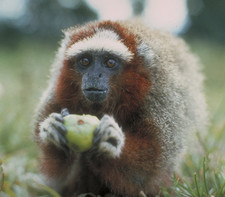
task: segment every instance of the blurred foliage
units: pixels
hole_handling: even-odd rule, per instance
[[[38,42],[37,40],[24,40],[13,47],[0,46],[0,83],[1,87],[0,96],[0,118],[1,122],[0,127],[0,159],[2,159],[2,166],[4,173],[4,179],[3,190],[0,194],[1,197],[24,197],[41,196],[52,193],[47,187],[41,187],[41,182],[39,181],[37,161],[38,161],[38,152],[32,137],[32,119],[35,107],[36,106],[41,95],[42,90],[46,83],[49,67],[54,55],[54,49],[56,46],[49,45],[49,43]],[[0,177],[1,179],[2,172],[1,171]]]
[[[0,42],[7,44],[7,42],[13,43],[17,41],[21,37],[25,37],[29,36],[36,37],[40,37],[53,40],[58,38],[62,30],[75,25],[84,23],[93,20],[97,19],[97,14],[91,9],[87,5],[85,1],[81,0],[75,0],[77,1],[69,0],[41,0],[35,1],[31,0],[27,0],[26,8],[26,12],[20,17],[15,19],[4,20],[0,20]],[[7,37],[9,39],[4,39]]]
[[[138,16],[141,15],[144,9],[145,4],[147,0],[131,0],[132,5],[133,9],[133,12],[134,16]]]
[[[39,35],[50,37],[54,35],[58,35],[61,30],[77,24],[81,24],[88,21],[93,20],[97,18],[97,14],[88,7],[84,0],[78,0],[73,3],[71,1],[57,0],[59,1],[51,0],[39,0],[37,1],[29,1],[28,8],[29,12],[28,15],[30,16],[28,22],[29,26],[29,30],[33,33],[37,33]]]
[[[202,38],[213,41],[213,40],[225,42],[225,1],[223,0],[214,0],[216,1],[208,0],[187,0],[190,14],[191,18],[191,23],[190,28],[186,34],[193,37],[194,36],[198,38]]]
[[[60,34],[61,30],[77,24],[81,24],[88,21],[97,19],[97,13],[87,5],[85,1],[81,0],[41,0],[35,1],[27,0],[26,13],[19,18],[12,20],[6,20],[4,21],[0,20],[0,42],[2,43],[6,42],[5,36],[7,36],[9,41],[15,42],[18,38],[18,36],[39,36],[49,39],[58,38]],[[185,36],[217,41],[225,43],[225,16],[224,12],[225,8],[225,0],[187,0],[191,22]],[[134,15],[141,15],[144,7],[147,0],[130,0],[133,7],[133,11]]]

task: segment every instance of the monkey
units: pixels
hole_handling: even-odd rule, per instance
[[[154,196],[160,194],[161,187],[168,187],[172,184],[171,177],[175,170],[185,146],[185,142],[192,131],[203,130],[207,121],[207,112],[203,86],[204,77],[202,73],[202,67],[198,59],[190,50],[184,40],[168,33],[152,29],[134,20],[126,21],[94,21],[83,25],[72,27],[66,30],[59,49],[52,67],[48,86],[43,95],[34,116],[34,138],[40,149],[41,155],[40,170],[46,184],[55,190],[64,197],[75,197],[85,193],[90,193],[103,196],[109,193],[118,196],[136,197],[141,193],[147,196]],[[67,145],[65,135],[67,131],[63,124],[63,116],[60,111],[66,107],[71,114],[90,114],[100,118],[100,123],[94,132],[93,147],[89,150],[82,152],[72,151]]]

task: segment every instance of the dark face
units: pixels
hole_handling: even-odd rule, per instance
[[[91,52],[86,52],[81,54],[77,56],[75,61],[76,69],[82,76],[82,91],[86,98],[90,101],[94,103],[101,103],[105,101],[107,99],[110,87],[109,86],[109,80],[112,76],[117,74],[121,71],[122,67],[122,61],[117,57],[107,52],[97,52],[89,51]]]

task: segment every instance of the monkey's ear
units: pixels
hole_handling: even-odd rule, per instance
[[[144,62],[149,65],[153,65],[154,64],[154,60],[156,56],[153,50],[152,48],[151,50],[151,47],[143,41],[139,41],[139,45],[138,43],[137,49],[138,55],[144,58]]]

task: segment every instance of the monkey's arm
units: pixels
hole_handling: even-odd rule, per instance
[[[62,117],[60,113],[60,107],[53,101],[46,104],[36,118],[35,131],[35,139],[40,147],[42,155],[41,156],[41,164],[40,168],[43,175],[44,174],[46,178],[46,183],[50,186],[57,189],[59,191],[66,185],[68,180],[67,178],[70,173],[71,175],[71,168],[76,158],[76,154],[70,154],[69,149],[66,145],[66,140],[64,136],[65,129],[63,125]]]
[[[147,194],[149,190],[153,193],[157,194],[162,178],[164,182],[168,180],[167,174],[159,170],[160,168],[160,156],[162,152],[159,137],[157,137],[158,130],[148,123],[141,123],[134,128],[135,131],[125,131],[124,133],[112,117],[106,115],[102,118],[99,126],[95,132],[94,141],[95,146],[89,151],[83,154],[81,157],[87,158],[81,161],[87,162],[86,165],[91,162],[90,166],[95,175],[111,188],[113,192],[124,193],[134,195],[134,194],[138,195],[140,191],[144,190]],[[59,128],[63,126],[59,113],[51,113],[45,120],[40,123],[40,130],[39,135],[46,136],[46,138],[41,138],[41,148],[43,153],[42,164],[42,172],[52,181],[48,184],[59,191],[68,184],[74,182],[75,175],[70,174],[75,170],[72,168],[76,159],[76,154],[72,154],[72,158],[65,154],[66,151],[58,147],[63,147],[64,143],[57,139],[59,134],[64,130]],[[44,132],[48,132],[48,134],[40,134]],[[146,132],[151,128],[151,132]],[[71,179],[67,179],[69,174]],[[53,135],[57,133],[57,137]],[[152,188],[148,188],[151,184]],[[154,184],[151,182],[157,182]]]
[[[110,117],[103,117],[96,134],[102,133],[99,139],[98,152],[101,155],[93,155],[93,160],[90,160],[96,168],[96,174],[99,174],[102,180],[115,192],[138,196],[139,192],[142,190],[147,193],[156,194],[159,190],[162,180],[165,185],[169,183],[170,172],[163,172],[161,166],[161,154],[162,152],[160,139],[158,136],[158,129],[149,123],[145,122],[141,123],[135,127],[135,131],[126,131],[123,133],[114,120]]]

